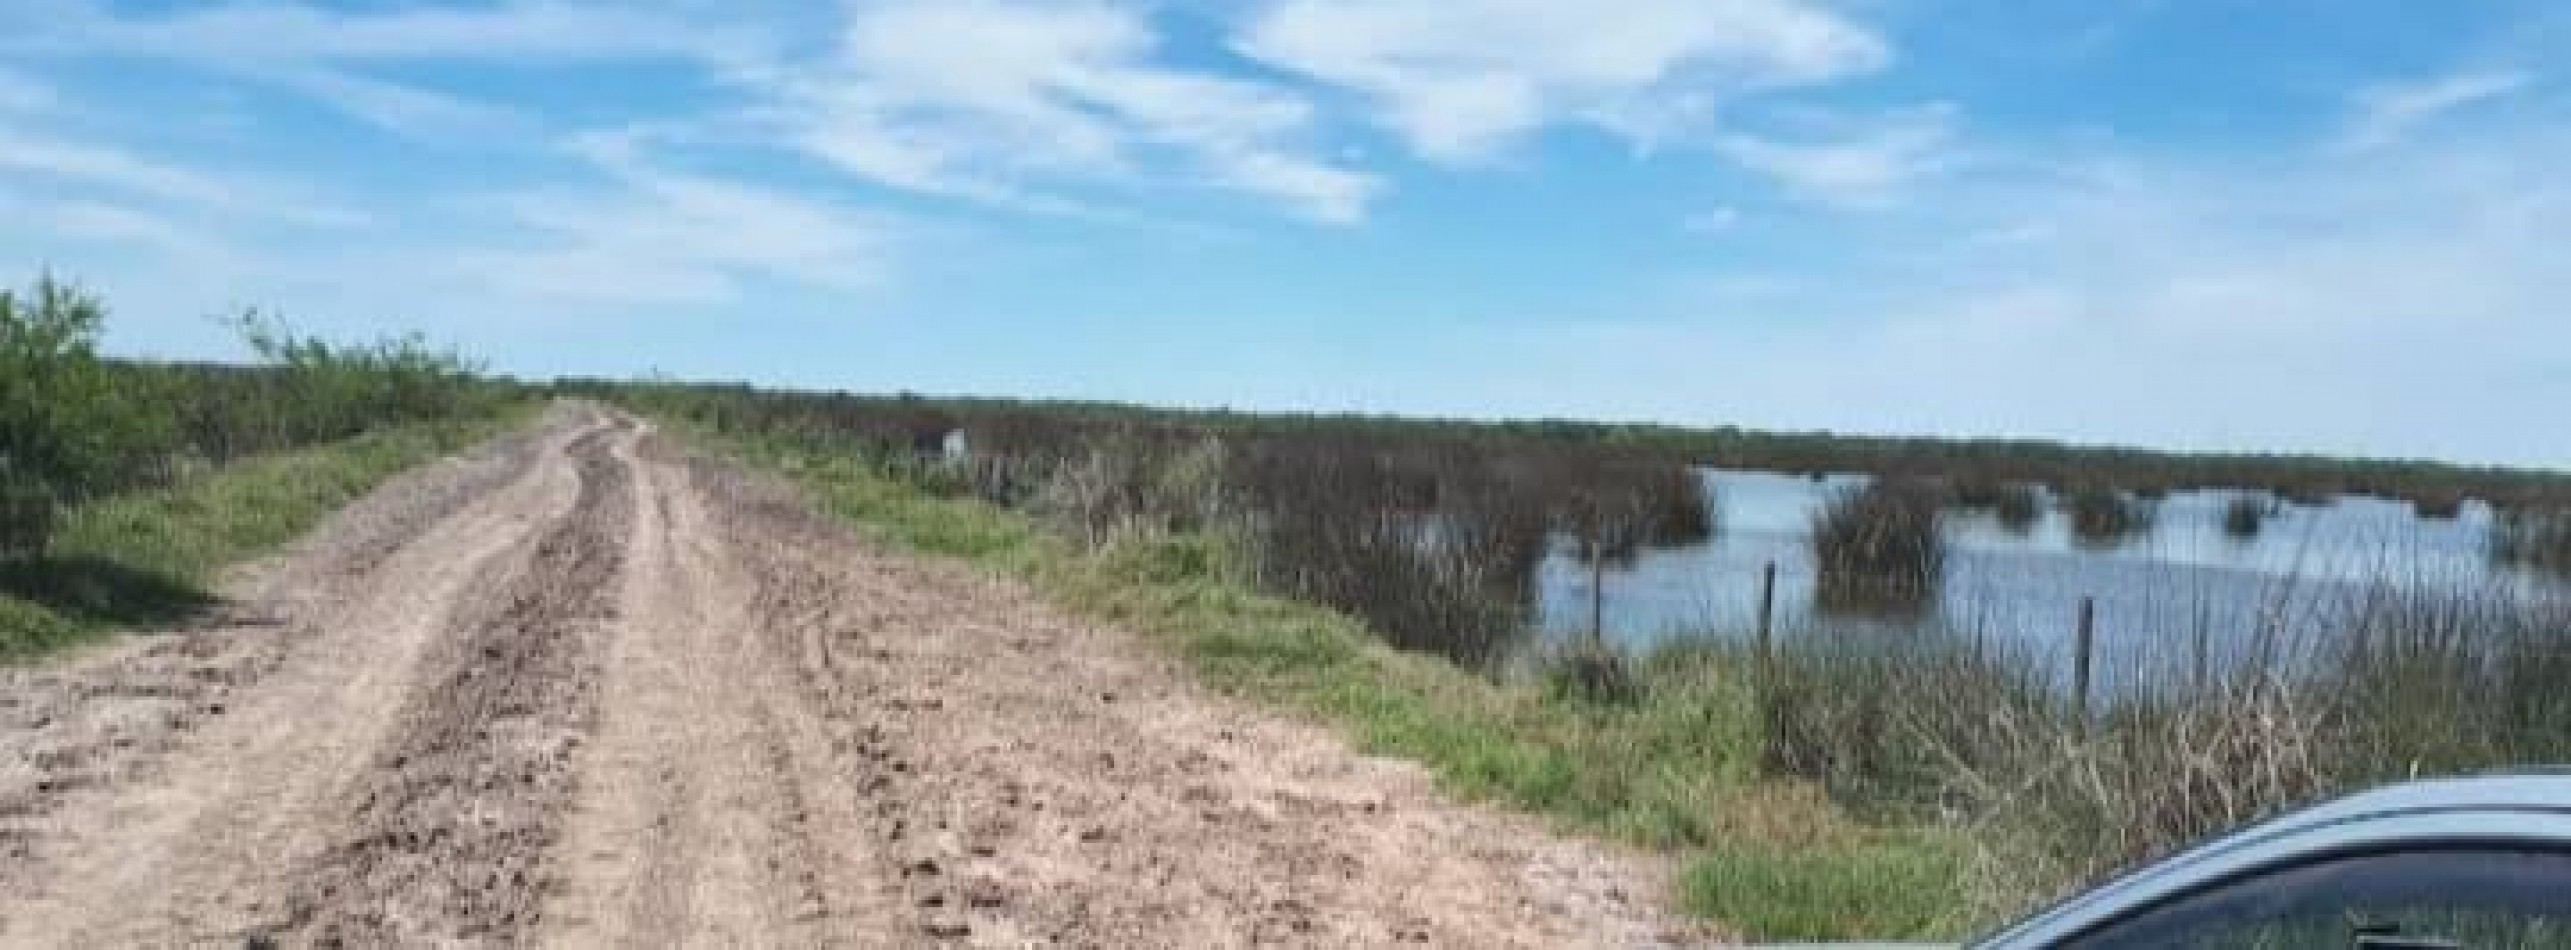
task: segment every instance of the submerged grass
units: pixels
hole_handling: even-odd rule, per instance
[[[399,471],[494,434],[506,425],[503,417],[474,420],[410,423],[311,448],[252,457],[196,475],[168,488],[102,498],[67,510],[46,556],[0,561],[0,662],[24,661],[85,642],[118,628],[176,622],[214,602],[208,590],[222,568],[275,549]]]
[[[1861,488],[1843,491],[1814,516],[1809,541],[1818,574],[1818,596],[1825,606],[1914,610],[1934,599],[1943,575],[1947,551],[1940,532],[1939,496],[1926,485],[1886,479]]]
[[[1970,924],[1954,873],[1966,851],[1949,835],[1876,829],[1856,820],[1813,783],[1765,777],[1759,699],[1751,666],[1736,652],[1683,648],[1615,663],[1615,679],[1593,688],[1563,688],[1557,676],[1494,680],[1432,656],[1399,650],[1349,615],[1258,591],[1240,541],[1212,531],[1125,533],[1092,550],[1015,513],[975,500],[936,497],[890,479],[854,456],[804,452],[785,440],[700,435],[701,440],[794,478],[819,505],[881,542],[922,553],[954,557],[1023,581],[1076,610],[1141,629],[1186,660],[1209,686],[1333,723],[1367,752],[1413,759],[1428,767],[1448,792],[1538,811],[1576,829],[1684,856],[1682,897],[1688,909],[1763,939],[1949,936]]]

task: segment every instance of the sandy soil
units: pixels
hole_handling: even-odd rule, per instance
[[[0,945],[1129,946],[1637,946],[1697,942],[1708,936],[1660,910],[1666,870],[1649,860],[1549,834],[1530,819],[1442,801],[1415,767],[1356,755],[1329,735],[1205,693],[1130,633],[1069,618],[1015,586],[876,550],[806,510],[783,485],[690,455],[642,422],[593,406],[561,405],[532,430],[401,477],[233,586],[233,605],[197,627],[133,637],[38,668],[0,670]]]

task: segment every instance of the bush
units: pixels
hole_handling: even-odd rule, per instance
[[[2030,531],[2042,515],[2041,495],[2035,487],[2021,483],[2014,483],[2002,488],[1993,509],[2001,525],[2009,531],[2022,534]]]
[[[2265,500],[2252,495],[2236,495],[2227,501],[2222,511],[2221,522],[2222,529],[2227,536],[2238,539],[2252,539],[2261,532],[2269,507]]]
[[[2153,521],[2152,510],[2148,504],[2128,498],[2114,489],[2093,485],[2076,487],[2064,499],[2063,505],[2070,517],[2073,537],[2088,544],[2111,544],[2149,529]]]
[[[1842,491],[1816,516],[1810,539],[1818,576],[1818,595],[1825,606],[1904,608],[1920,606],[1933,599],[1942,577],[1946,553],[1936,492],[1918,483],[1881,479],[1863,489]]]
[[[2463,493],[2453,491],[2422,493],[2411,499],[2415,515],[2421,519],[2442,520],[2452,520],[2460,516],[2465,500]]]
[[[2571,509],[2513,509],[2505,513],[2493,527],[2490,544],[2493,558],[2503,564],[2520,565],[2562,572],[2571,572]]]
[[[104,492],[121,481],[120,472],[159,429],[148,416],[151,404],[127,400],[94,349],[107,310],[96,297],[47,276],[24,294],[0,289],[0,557],[41,554],[50,536],[57,508]]]
[[[381,425],[465,417],[495,409],[504,392],[475,377],[476,367],[452,352],[433,349],[416,336],[351,347],[298,335],[255,311],[235,323],[266,365],[253,367],[112,362],[99,357],[95,347],[108,310],[97,297],[46,276],[24,293],[0,291],[0,557],[43,554],[59,508],[99,496],[167,487],[189,472],[252,455],[348,438]]]

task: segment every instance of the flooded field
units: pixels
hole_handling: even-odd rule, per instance
[[[1775,623],[1778,637],[1959,636],[2054,658],[2055,668],[2066,668],[2080,599],[2095,601],[2099,687],[2108,692],[2152,664],[2193,663],[2200,630],[2212,663],[2236,662],[2266,634],[2287,642],[2327,633],[2348,610],[2395,590],[2443,589],[2511,596],[2559,596],[2567,585],[2549,576],[2495,565],[2489,555],[2494,514],[2485,504],[2469,503],[2453,518],[2421,518],[2409,503],[2348,495],[2313,504],[2285,503],[2260,494],[2217,490],[2175,492],[2151,504],[2149,526],[2113,540],[2080,539],[2050,494],[2036,522],[2014,531],[1986,510],[1948,509],[1942,530],[1949,548],[1943,583],[1933,606],[1909,615],[1835,613],[1818,608],[1808,535],[1815,513],[1837,492],[1865,485],[1864,476],[1834,475],[1817,479],[1770,472],[1704,469],[1716,531],[1702,544],[1642,549],[1628,564],[1610,561],[1604,572],[1604,631],[1612,641],[1643,648],[1673,636],[1748,637],[1757,625],[1762,569],[1776,564]],[[1556,636],[1587,632],[1592,622],[1592,571],[1566,543],[1544,558],[1536,572],[1539,626]],[[2268,514],[2253,537],[2224,531],[2225,508],[2244,494],[2261,499]]]

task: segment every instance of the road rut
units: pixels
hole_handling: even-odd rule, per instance
[[[1660,911],[1666,872],[1653,861],[1553,835],[1526,818],[1442,801],[1416,767],[1356,755],[1331,736],[1206,693],[1129,632],[1072,619],[1011,584],[877,550],[812,512],[782,483],[695,455],[645,422],[589,404],[561,404],[527,431],[395,480],[235,586],[233,606],[193,628],[136,637],[41,667],[0,671],[0,943],[8,946],[516,946],[1204,946],[1249,945],[1643,946],[1701,941],[1708,935]]]

